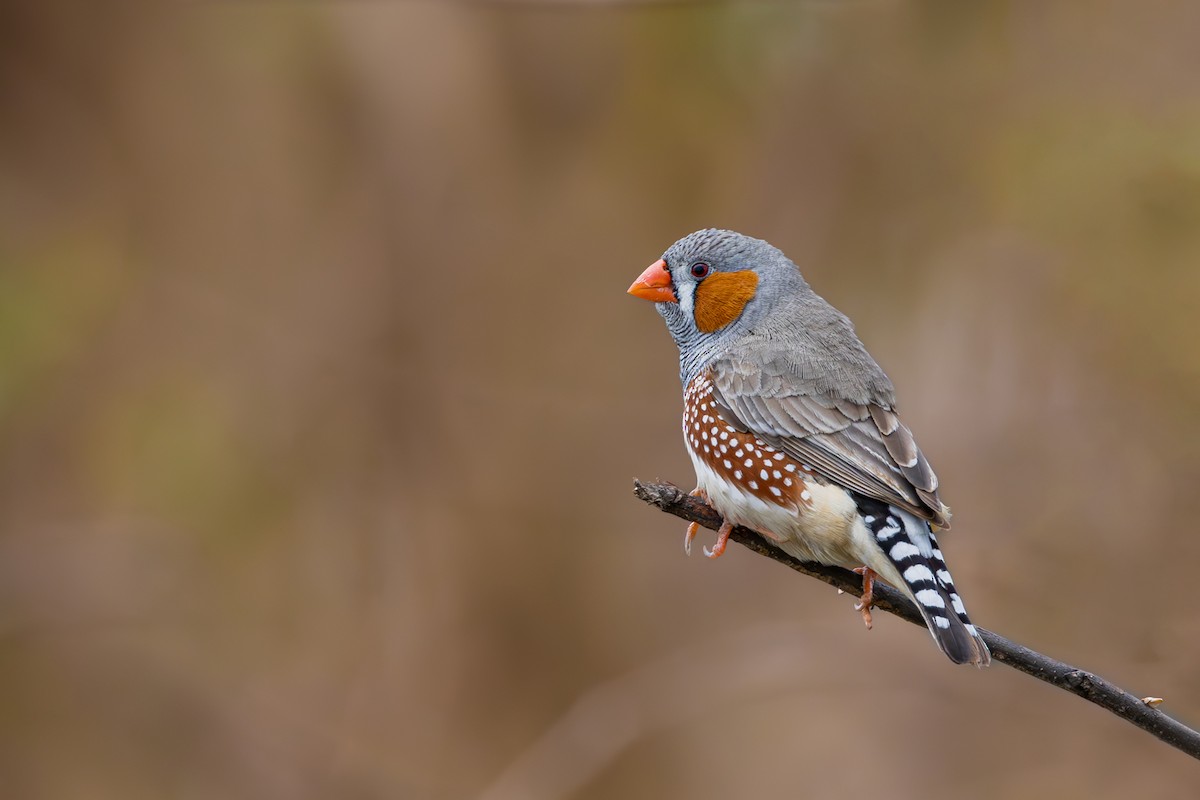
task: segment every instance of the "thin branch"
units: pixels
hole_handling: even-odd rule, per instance
[[[1054,686],[1086,699],[1150,733],[1156,738],[1200,760],[1200,733],[1175,720],[1136,696],[1091,673],[1056,660],[1021,645],[993,632],[980,628],[980,632],[996,660]],[[758,553],[855,596],[860,596],[862,591],[861,577],[847,570],[797,560],[770,545],[750,529],[736,527],[730,538]],[[714,530],[720,527],[722,519],[709,505],[670,484],[645,484],[635,479],[634,494],[642,500],[664,511]],[[901,592],[877,583],[874,590],[874,606],[922,627],[924,623],[915,606]]]

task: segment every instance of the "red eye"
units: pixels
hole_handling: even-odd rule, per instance
[[[691,265],[690,270],[691,276],[697,279],[701,279],[707,276],[711,272],[711,268],[709,264],[702,262],[698,262]]]

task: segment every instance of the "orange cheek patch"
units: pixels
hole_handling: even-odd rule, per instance
[[[714,272],[699,284],[696,289],[694,303],[694,316],[697,327],[701,332],[710,333],[717,331],[734,321],[740,316],[745,306],[754,296],[758,280],[756,272],[748,270],[730,273],[722,272]]]

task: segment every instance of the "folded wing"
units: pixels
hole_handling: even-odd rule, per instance
[[[729,425],[751,433],[846,488],[904,509],[942,528],[949,528],[949,510],[938,497],[938,479],[906,427],[885,399],[856,401],[835,397],[786,374],[757,375],[750,365],[727,359],[713,364],[709,370],[714,389],[713,397]]]

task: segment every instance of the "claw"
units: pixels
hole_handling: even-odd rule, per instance
[[[688,525],[685,535],[684,547],[685,553],[690,556],[692,546],[692,542],[698,533],[700,528],[699,523],[693,522]]]
[[[724,521],[717,533],[717,540],[712,548],[704,547],[704,554],[710,558],[717,558],[724,553],[733,527],[732,523]],[[692,542],[700,530],[700,524],[693,522],[688,525],[685,535],[684,548],[686,554],[690,555]],[[708,495],[702,488],[698,487],[689,493],[690,496],[703,498],[708,503]]]
[[[705,547],[704,550],[705,555],[710,558],[716,558],[722,555],[726,548],[731,533],[733,529],[733,524],[725,520],[718,531],[718,537],[712,549]]]
[[[866,565],[852,570],[863,577],[863,592],[859,603],[855,604],[855,610],[860,611],[865,625],[869,631],[872,627],[872,617],[870,609],[873,602],[873,584],[877,574]]]
[[[684,547],[685,553],[690,556],[691,550],[692,542],[700,530],[700,524],[693,522],[688,525],[685,535]],[[708,495],[702,488],[697,487],[688,494],[693,497],[699,497],[708,502]]]

